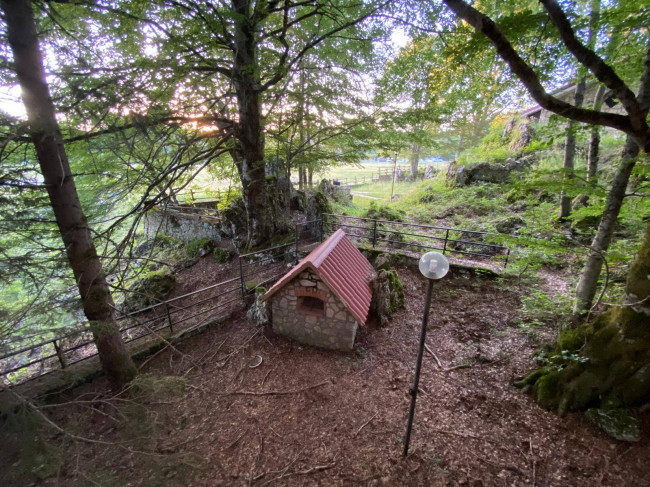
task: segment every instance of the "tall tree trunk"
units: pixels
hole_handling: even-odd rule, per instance
[[[55,217],[78,288],[81,302],[97,347],[102,367],[113,388],[119,389],[136,375],[136,368],[126,349],[113,314],[114,305],[92,237],[84,215],[73,179],[59,126],[56,120],[54,107],[45,78],[41,54],[39,49],[31,3],[29,0],[2,0],[1,4],[8,30],[8,37],[28,119],[30,136],[34,145]]]
[[[304,184],[304,168],[301,166],[298,167],[299,181],[299,190],[303,191],[305,189]]]
[[[307,185],[308,183],[308,188],[312,188],[313,186],[313,167],[309,166],[311,167],[308,167],[308,180]]]
[[[587,163],[588,167],[587,174],[587,180],[589,181],[590,185],[595,187],[597,183],[597,174],[599,159],[600,133],[600,126],[592,125],[590,134],[590,138],[588,148],[588,154]],[[605,91],[605,85],[600,85],[595,95],[593,106],[593,109],[599,111],[602,107],[603,99]]]
[[[264,136],[261,115],[259,72],[256,48],[258,34],[251,18],[250,0],[232,0],[233,9],[236,13],[235,24],[233,67],[232,79],[234,83],[238,107],[239,120],[237,126],[235,147],[233,153],[242,183],[242,197],[246,209],[249,246],[256,246],[268,240],[273,232],[273,221],[268,216],[267,206],[269,203],[266,189],[264,155]]]
[[[410,162],[411,176],[413,180],[417,180],[418,174],[419,157],[420,151],[420,145],[415,142],[412,145],[412,149],[411,158]]]
[[[574,178],[575,152],[575,133],[578,127],[578,123],[574,121],[570,121],[567,126],[567,132],[565,141],[564,162],[563,166],[565,173],[565,180],[568,184]],[[564,189],[561,194],[561,198],[559,216],[560,219],[565,219],[570,215],[571,209],[571,197],[566,195]],[[582,76],[576,87],[574,99],[574,104],[577,109],[582,106],[586,84],[586,80]]]
[[[627,185],[639,152],[639,147],[632,137],[628,135],[622,155],[622,159],[608,195],[605,206],[597,232],[592,242],[587,259],[582,271],[576,291],[576,299],[573,310],[574,320],[578,320],[580,316],[589,310],[596,292],[598,280],[602,269],[605,254],[609,248],[617,220],[625,195]]]
[[[604,254],[608,249],[611,241],[617,218],[621,208],[631,173],[635,165],[640,148],[633,137],[628,135],[625,146],[623,150],[622,159],[607,197],[604,211],[596,234],[592,242],[588,256],[576,289],[576,298],[573,309],[573,322],[577,323],[581,317],[590,309],[596,292],[597,284],[602,269]],[[650,47],[646,54],[644,70],[641,79],[637,98],[640,106],[646,115],[650,104]]]

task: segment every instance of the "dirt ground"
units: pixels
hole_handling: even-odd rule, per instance
[[[309,485],[628,486],[650,485],[650,413],[643,416],[642,442],[633,444],[611,440],[578,413],[562,418],[545,411],[510,383],[533,368],[532,353],[541,343],[552,338],[552,332],[523,333],[516,325],[520,288],[513,282],[453,273],[435,284],[427,343],[441,362],[441,368],[431,354],[425,354],[409,455],[404,459],[402,452],[426,284],[421,276],[409,269],[399,269],[407,293],[406,306],[396,314],[388,328],[363,327],[358,334],[354,352],[343,353],[302,346],[246,321],[242,314],[141,362],[141,376],[126,394],[113,398],[103,379],[53,397],[45,413],[70,433],[92,439],[97,443],[76,440],[46,428],[39,436],[63,451],[64,460],[53,478],[37,481],[17,476],[21,465],[17,436],[3,432],[2,485],[126,485],[130,486]],[[209,280],[213,270],[198,268],[187,271]]]

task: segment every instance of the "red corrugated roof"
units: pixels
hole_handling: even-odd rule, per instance
[[[339,229],[324,242],[315,249],[265,293],[262,299],[265,300],[269,298],[285,285],[307,268],[311,268],[325,283],[332,292],[338,297],[360,324],[365,324],[372,296],[370,281],[373,269],[368,261],[346,236],[343,230]]]

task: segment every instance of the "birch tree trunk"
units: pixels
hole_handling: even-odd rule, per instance
[[[64,146],[60,129],[55,116],[55,111],[46,81],[41,54],[39,48],[31,2],[27,0],[2,0],[0,4],[7,24],[9,44],[13,54],[16,73],[22,90],[23,102],[27,111],[30,136],[34,145],[55,218],[66,250],[66,254],[76,280],[84,313],[89,321],[103,370],[114,389],[119,389],[136,375],[136,369],[121,337],[114,315],[114,305],[92,237],[86,218],[82,210]]]

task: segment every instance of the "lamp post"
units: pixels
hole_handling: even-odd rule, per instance
[[[411,400],[407,426],[404,442],[403,456],[407,456],[408,452],[411,431],[415,410],[416,400],[419,384],[420,373],[425,345],[426,334],[432,291],[433,280],[440,279],[446,275],[449,269],[449,262],[445,256],[437,252],[430,252],[423,254],[419,261],[419,270],[428,281],[420,337],[414,380],[412,388],[410,390]]]

